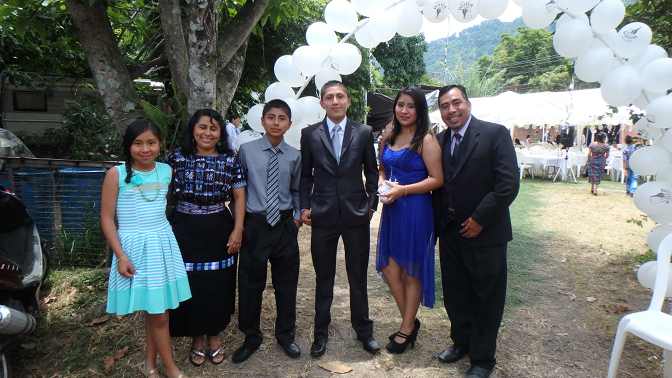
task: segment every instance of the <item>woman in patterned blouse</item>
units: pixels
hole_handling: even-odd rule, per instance
[[[193,337],[189,358],[192,365],[199,366],[205,361],[203,334],[208,336],[209,357],[211,363],[218,364],[225,358],[224,349],[220,344],[219,335],[228,325],[235,306],[235,295],[237,255],[241,243],[245,210],[245,190],[246,182],[236,156],[229,146],[224,121],[220,114],[211,109],[200,109],[190,120],[180,148],[173,151],[164,161],[173,168],[171,192],[175,206],[169,218],[183,257],[192,293],[192,298],[180,304],[178,308],[170,312],[170,331],[172,337],[181,336]],[[235,221],[225,203],[234,199]]]

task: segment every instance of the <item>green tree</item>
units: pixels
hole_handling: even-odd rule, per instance
[[[384,74],[382,78],[383,85],[392,88],[403,88],[410,85],[418,86],[421,82],[423,77],[426,73],[426,68],[423,62],[423,55],[428,49],[428,45],[424,38],[423,33],[409,38],[397,34],[389,42],[381,44],[373,49],[373,55],[382,68]]]

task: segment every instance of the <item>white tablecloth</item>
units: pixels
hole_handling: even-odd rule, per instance
[[[530,165],[535,170],[545,170],[549,167],[558,167],[564,177],[565,171],[564,157],[545,155],[547,156],[537,155],[528,155],[524,154],[524,163]]]

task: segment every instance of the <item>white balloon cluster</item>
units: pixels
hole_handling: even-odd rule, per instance
[[[332,80],[341,80],[341,76],[351,74],[357,70],[362,60],[360,50],[354,45],[347,42],[353,35],[358,44],[365,48],[372,48],[391,39],[397,34],[409,38],[420,32],[423,24],[423,18],[430,22],[442,22],[452,13],[454,19],[460,22],[471,22],[478,15],[488,19],[495,19],[505,12],[509,0],[332,0],[327,4],[324,14],[324,22],[316,22],[310,25],[306,31],[306,44],[297,48],[292,54],[279,57],[274,66],[274,72],[278,82],[273,83],[266,89],[264,97],[266,102],[275,99],[282,99],[290,105],[293,125],[285,136],[285,141],[299,149],[300,129],[324,119],[325,113],[316,97],[305,97],[299,98],[303,90],[314,76],[316,88],[320,89],[325,82]],[[260,121],[263,105],[258,104],[249,109],[246,119],[252,129],[258,132],[264,131]],[[336,32],[348,34],[339,40]],[[293,88],[299,88],[296,93]],[[364,16],[360,21],[359,15]]]

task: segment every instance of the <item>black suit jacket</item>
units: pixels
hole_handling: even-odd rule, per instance
[[[344,222],[351,227],[369,222],[369,211],[377,208],[377,191],[378,171],[371,127],[363,124],[348,120],[345,127],[340,159],[340,164],[337,163],[325,117],[322,122],[303,128],[301,137],[302,171],[300,185],[300,209],[311,209],[312,224],[319,227],[331,227],[335,225],[340,211]],[[365,185],[362,175],[363,171],[366,179]]]
[[[437,232],[440,225],[442,215],[446,214],[445,207],[449,205],[453,207],[455,221],[461,224],[470,217],[485,228],[474,238],[468,239],[461,236],[457,231],[463,227],[453,228],[452,232],[466,244],[475,247],[482,247],[505,243],[513,239],[509,211],[509,207],[516,197],[519,189],[519,174],[516,156],[509,132],[504,126],[479,120],[472,116],[453,167],[453,175],[444,175],[444,187],[433,192],[433,202]],[[450,161],[450,130],[446,129],[437,136],[442,149],[443,165]]]

